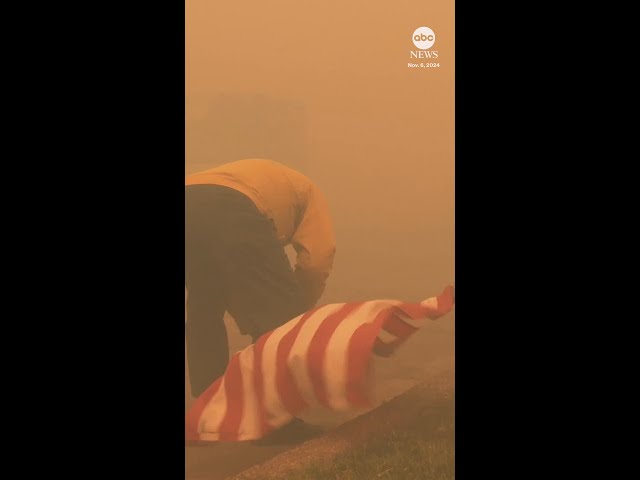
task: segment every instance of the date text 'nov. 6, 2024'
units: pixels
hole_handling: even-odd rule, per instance
[[[436,68],[440,67],[440,63],[408,63],[408,67],[411,68]]]

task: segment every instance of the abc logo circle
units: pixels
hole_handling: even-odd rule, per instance
[[[435,34],[431,28],[423,26],[415,30],[412,36],[413,44],[419,49],[425,50],[431,48],[435,42]]]

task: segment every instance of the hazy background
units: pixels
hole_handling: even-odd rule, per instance
[[[454,282],[454,2],[406,0],[376,3],[360,0],[303,2],[291,0],[233,2],[229,1],[186,0],[186,148],[185,175],[240,158],[267,157],[302,171],[318,184],[327,197],[335,223],[337,248],[334,270],[321,303],[386,298],[414,301],[437,294],[446,283]],[[454,319],[452,314],[426,332],[419,332],[393,362],[385,364],[387,385],[405,386],[406,369],[453,356]],[[410,38],[414,30],[423,25],[433,28],[437,39],[431,50],[438,51],[440,68],[407,68],[408,62],[421,63],[422,59],[409,59],[409,52],[416,49]],[[247,341],[231,333],[232,352]]]

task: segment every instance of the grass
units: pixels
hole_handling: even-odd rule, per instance
[[[440,433],[435,434],[416,427],[408,431],[390,433],[382,437],[373,439],[350,452],[340,455],[331,461],[314,463],[302,470],[287,476],[288,480],[405,480],[454,480],[454,445],[453,424],[448,428],[440,429]]]

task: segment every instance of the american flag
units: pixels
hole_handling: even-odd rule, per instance
[[[314,309],[261,336],[256,343],[233,355],[224,374],[201,394],[186,414],[185,431],[187,441],[242,441],[258,439],[290,422],[294,417],[309,407],[321,407],[338,411],[354,408],[370,407],[371,380],[369,366],[372,355],[388,356],[428,320],[434,320],[448,313],[454,305],[454,288],[449,284],[441,294],[418,303],[405,303],[393,300],[384,300],[331,304]]]

